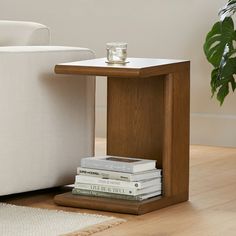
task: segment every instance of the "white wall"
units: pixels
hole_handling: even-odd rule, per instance
[[[0,0],[0,11],[1,19],[28,20],[40,22],[50,26],[52,33],[52,44],[70,45],[88,47],[94,50],[99,58],[105,56],[105,43],[109,41],[124,41],[128,42],[128,55],[134,57],[147,57],[189,59],[191,60],[191,142],[197,144],[204,144],[230,146],[236,146],[236,122],[235,95],[230,96],[221,108],[216,101],[212,100],[209,87],[210,71],[211,67],[206,61],[202,51],[202,47],[206,34],[212,25],[217,19],[217,13],[219,8],[225,4],[226,0],[216,0],[212,1],[200,0],[174,0],[170,1],[156,0],[71,0],[67,1],[53,0],[22,0],[18,1],[14,0]],[[105,80],[100,78],[98,81],[97,125],[98,123],[97,135],[101,136],[105,134],[105,110],[106,88]]]

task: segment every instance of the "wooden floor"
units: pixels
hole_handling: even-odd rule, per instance
[[[0,198],[1,201],[27,206],[54,209],[61,209],[69,211],[96,213],[106,215],[111,215],[127,219],[127,222],[102,232],[94,234],[93,236],[176,236],[236,236],[236,148],[225,148],[197,146],[191,146],[190,195],[190,201],[140,216],[125,215],[112,213],[99,212],[88,210],[59,207],[54,204],[52,200],[54,194],[61,190],[58,189],[47,192],[39,192],[27,194],[22,194],[9,197],[4,197]]]

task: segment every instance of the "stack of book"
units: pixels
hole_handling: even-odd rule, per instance
[[[73,194],[87,196],[95,196],[100,197],[120,199],[141,201],[153,197],[160,195],[162,190],[161,169],[156,169],[156,161],[143,159],[112,156],[102,156],[100,157],[89,157],[81,159],[81,167],[78,167],[75,179],[75,185],[72,191]]]

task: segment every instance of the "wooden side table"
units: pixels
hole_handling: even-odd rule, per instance
[[[55,72],[61,74],[108,76],[107,101],[107,154],[121,156],[137,157],[157,160],[157,168],[163,168],[163,195],[140,202],[135,202],[123,200],[74,196],[70,193],[62,194],[55,197],[55,202],[61,205],[71,206],[101,210],[135,214],[142,214],[174,204],[188,200],[189,184],[189,117],[190,61],[138,58],[128,58],[129,63],[122,65],[110,65],[105,62],[105,58],[61,64],[55,66]]]

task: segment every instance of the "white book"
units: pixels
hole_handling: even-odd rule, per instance
[[[161,195],[161,191],[157,191],[146,194],[137,195],[137,196],[126,195],[103,192],[100,192],[92,190],[87,190],[75,188],[72,190],[72,194],[77,195],[86,196],[101,197],[117,199],[121,199],[135,201],[140,201],[151,198],[152,197],[159,196]]]
[[[79,183],[75,183],[75,188],[81,189],[92,190],[100,192],[106,192],[120,194],[130,195],[135,196],[143,194],[145,194],[157,191],[161,191],[161,184],[160,184],[150,187],[142,189],[130,188],[125,188],[113,186],[109,186],[92,184]]]
[[[76,175],[75,180],[76,183],[80,183],[95,184],[107,186],[116,186],[126,188],[132,188],[141,189],[153,186],[154,185],[162,184],[161,183],[161,178],[156,178],[143,181],[128,182],[124,181],[110,179],[106,179],[88,176],[78,175]]]
[[[125,172],[130,173],[134,173],[155,169],[156,164],[156,160],[151,160],[136,158],[123,157],[113,156],[95,156],[97,157],[92,157],[82,158],[81,161],[81,167],[107,170]]]
[[[161,177],[163,175],[161,174],[162,170],[160,169],[156,169],[145,171],[140,172],[136,173],[128,173],[113,171],[103,170],[87,168],[79,167],[77,169],[77,174],[87,176],[91,176],[101,178],[112,179],[126,181],[138,181],[155,178]]]

